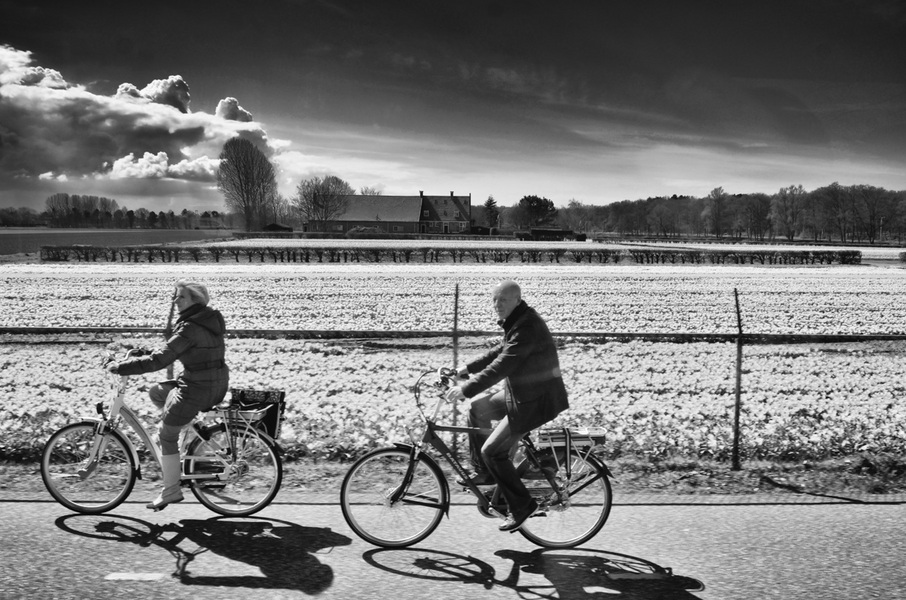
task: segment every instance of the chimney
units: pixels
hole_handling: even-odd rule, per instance
[[[420,190],[419,195],[420,193],[420,198],[424,199],[423,193],[424,192]]]

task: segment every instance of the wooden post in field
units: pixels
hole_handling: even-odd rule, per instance
[[[735,406],[732,457],[732,470],[741,470],[739,452],[740,430],[741,400],[742,349],[743,347],[743,333],[740,306],[739,305],[738,291],[734,287],[734,294],[738,328],[737,349],[736,374],[735,387]]]
[[[458,345],[459,341],[458,326],[459,287],[458,283],[455,284],[454,297],[453,328],[452,334],[453,340],[453,362],[452,369],[458,370]],[[454,456],[458,456],[458,434],[454,433],[452,443],[452,452]],[[458,403],[454,401],[453,406],[452,417],[453,425],[456,426],[458,419]]]
[[[173,320],[177,291],[175,287],[171,301],[171,303],[166,327],[164,331],[164,336],[165,340],[169,340],[173,330],[172,324]],[[173,363],[167,366],[167,379],[173,379],[174,373]]]

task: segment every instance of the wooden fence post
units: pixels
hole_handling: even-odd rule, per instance
[[[453,338],[453,369],[458,370],[458,346],[459,342],[458,321],[459,293],[459,283],[455,284],[454,297],[453,326],[452,336]],[[452,443],[452,452],[454,456],[458,456],[458,434],[454,433]],[[458,419],[458,403],[454,401],[452,412],[453,425],[456,426]]]
[[[167,322],[164,332],[165,341],[168,341],[172,333],[173,329],[172,324],[174,315],[175,301],[177,296],[178,290],[174,287],[173,295],[172,295]],[[173,379],[174,375],[174,368],[172,362],[167,368],[167,379]]]
[[[739,453],[740,431],[741,399],[741,382],[743,349],[743,332],[741,314],[737,289],[734,287],[734,294],[738,329],[737,346],[736,374],[735,385],[735,402],[733,440],[732,457],[732,470],[736,471],[741,470]]]

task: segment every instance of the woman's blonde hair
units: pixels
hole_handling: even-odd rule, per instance
[[[203,284],[181,280],[174,285],[177,289],[181,288],[186,290],[193,301],[194,304],[198,304],[205,307],[209,302],[209,295],[207,289]]]

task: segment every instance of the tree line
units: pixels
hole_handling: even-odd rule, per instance
[[[565,207],[555,208],[551,200],[527,195],[511,208],[498,207],[492,195],[481,207],[473,208],[473,219],[478,225],[504,230],[537,227],[557,227],[577,232],[660,238],[697,237],[761,241],[771,240],[858,243],[874,243],[878,241],[902,241],[906,232],[906,191],[892,191],[869,185],[842,185],[837,182],[809,191],[799,184],[782,188],[775,193],[729,194],[720,187],[713,189],[706,197],[678,196],[649,198],[642,200],[626,200],[605,205],[592,205],[570,200]]]
[[[13,226],[26,227],[42,225],[57,228],[112,228],[121,229],[144,228],[174,229],[219,228],[231,229],[235,226],[236,216],[214,210],[201,212],[185,209],[177,213],[172,210],[156,212],[145,208],[130,209],[109,198],[91,195],[56,193],[45,199],[45,209],[40,213],[30,208],[0,208],[0,226]]]

